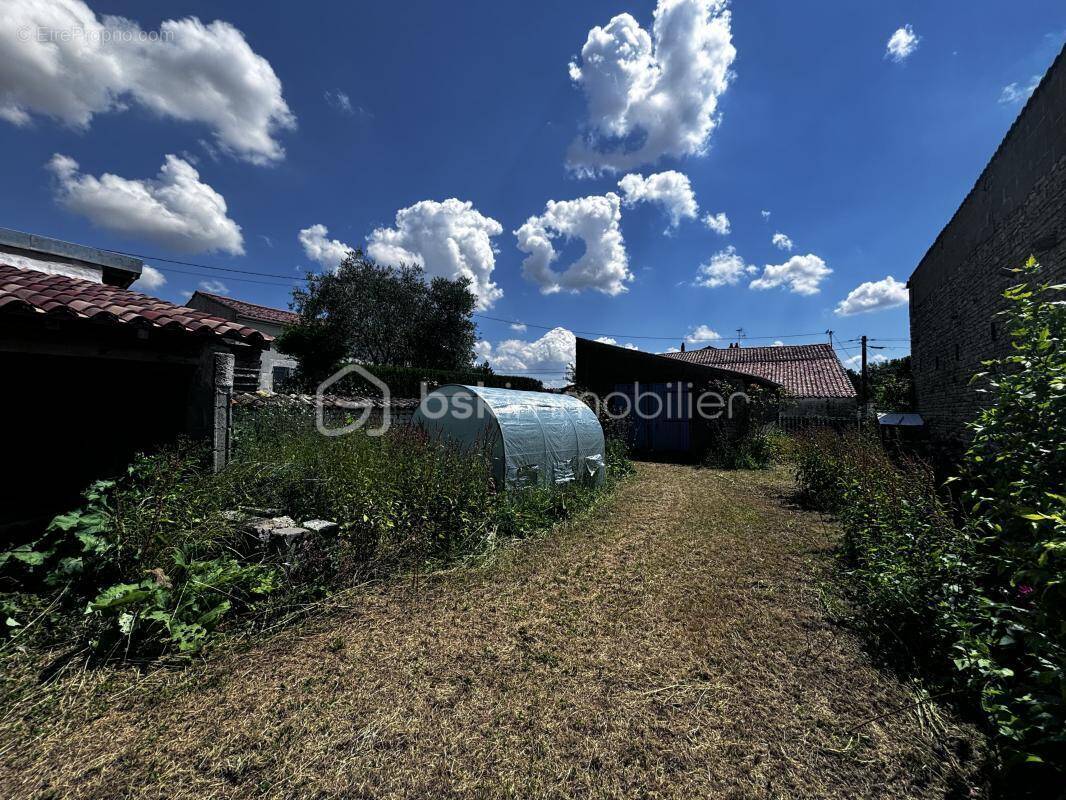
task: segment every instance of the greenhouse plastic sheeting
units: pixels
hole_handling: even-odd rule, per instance
[[[492,455],[495,480],[510,486],[561,484],[579,480],[599,485],[605,477],[605,448],[602,428],[594,413],[579,399],[566,395],[474,386],[446,385],[424,397],[413,422],[431,434],[452,440],[472,449],[481,449]]]

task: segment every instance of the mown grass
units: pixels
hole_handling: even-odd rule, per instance
[[[822,517],[790,506],[791,483],[783,471],[724,471],[639,463],[635,477],[590,510],[553,529],[553,535],[514,540],[489,560],[435,572],[397,576],[335,594],[310,618],[180,671],[82,670],[71,666],[48,687],[7,709],[0,723],[0,790],[5,796],[140,797],[584,797],[903,798],[982,797],[980,737],[935,703],[869,662],[857,638],[828,619],[818,593],[830,579],[837,530]]]

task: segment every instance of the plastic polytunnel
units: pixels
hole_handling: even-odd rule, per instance
[[[430,435],[449,440],[472,450],[482,449],[491,456],[494,477],[498,485],[507,487],[560,484],[581,480],[598,486],[605,478],[605,445],[602,427],[592,410],[579,399],[567,395],[462,385],[445,385],[425,395],[412,421]]]

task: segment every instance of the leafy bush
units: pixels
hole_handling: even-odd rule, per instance
[[[113,646],[124,637],[126,641],[175,646],[182,653],[196,652],[202,647],[208,635],[228,612],[241,605],[248,605],[254,597],[269,594],[276,588],[277,570],[265,565],[242,563],[234,558],[218,558],[206,561],[188,560],[181,551],[175,551],[170,575],[159,568],[147,570],[149,577],[137,583],[117,583],[103,590],[87,605],[86,613],[97,615],[103,620],[112,618],[115,625],[102,625],[101,638],[94,644]]]
[[[86,493],[85,507],[57,517],[38,541],[0,554],[0,577],[18,592],[0,596],[7,629],[19,636],[25,592],[62,597],[68,613],[84,614],[80,632],[105,654],[156,655],[169,649],[189,654],[200,650],[215,629],[238,614],[265,621],[301,603],[372,576],[407,568],[418,568],[484,550],[502,536],[524,536],[588,507],[600,492],[584,485],[520,492],[497,492],[486,457],[463,452],[409,427],[396,427],[380,438],[360,432],[333,438],[317,434],[306,411],[268,408],[245,412],[236,425],[234,459],[226,470],[213,475],[200,448],[184,442],[154,456],[138,459],[120,480],[95,483]],[[245,531],[231,512],[241,508],[277,508],[295,519],[335,519],[341,528],[337,536],[311,537],[289,548],[268,547]],[[609,481],[625,472],[624,453],[608,451]]]
[[[788,441],[787,436],[778,430],[773,425],[767,424],[751,430],[738,438],[732,439],[722,435],[715,436],[704,457],[702,465],[722,469],[767,469],[780,460]]]
[[[1066,616],[1066,590],[1063,577],[1066,548],[1066,494],[1061,487],[1066,470],[1066,307],[1054,297],[1066,287],[1022,284],[1006,291],[1012,353],[975,378],[987,384],[988,406],[971,425],[973,437],[953,484],[961,488],[957,507],[925,466],[915,461],[893,462],[876,440],[821,434],[805,438],[796,450],[798,480],[809,502],[839,515],[843,526],[847,586],[871,622],[881,628],[887,641],[905,646],[918,663],[944,671],[978,701],[1001,745],[1007,768],[1026,770],[1022,778],[1030,788],[1061,783],[1066,766]],[[1032,279],[1038,272],[1032,259],[1021,272]]]
[[[781,392],[753,383],[744,387],[743,400],[729,403],[732,409],[730,417],[704,421],[707,428],[707,446],[700,461],[704,466],[725,469],[767,469],[782,455],[787,437],[777,430],[774,424],[782,398]],[[737,390],[734,384],[726,381],[711,381],[703,388],[724,398],[731,398]]]
[[[972,531],[955,523],[950,496],[937,488],[931,471],[922,463],[909,460],[894,462],[872,435],[818,431],[802,436],[796,449],[796,471],[807,503],[837,514],[843,526],[843,586],[864,610],[875,631],[893,651],[903,644],[907,649],[902,655],[927,667],[936,667],[958,635],[954,623],[970,602],[978,573],[975,538]]]
[[[956,648],[956,662],[980,697],[999,734],[1010,741],[1012,756],[1030,763],[1046,762],[1066,773],[1066,584],[1063,579],[1066,565],[1066,423],[1066,305],[1058,298],[1066,286],[1028,283],[1013,286],[1004,294],[1011,304],[1006,316],[1012,344],[1011,354],[975,377],[992,401],[971,425],[973,438],[962,465],[963,500],[976,527],[989,568],[979,615],[967,625]],[[1019,271],[1032,282],[1039,276],[1039,267],[1033,258]]]

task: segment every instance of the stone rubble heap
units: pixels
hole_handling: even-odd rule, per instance
[[[339,531],[339,523],[332,521],[317,519],[306,520],[298,524],[292,517],[281,514],[281,509],[244,507],[240,511],[223,511],[223,517],[229,521],[240,524],[243,530],[256,539],[264,546],[288,550],[301,543],[310,535],[336,535]]]

